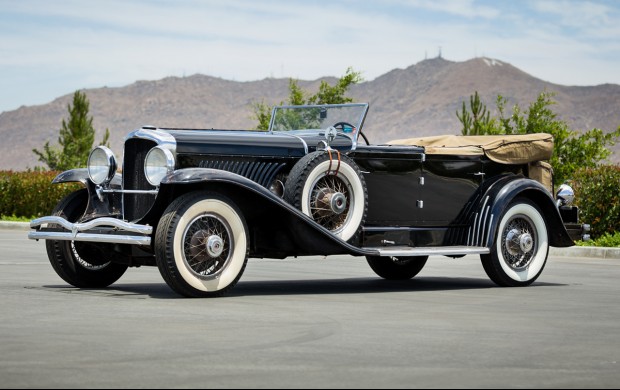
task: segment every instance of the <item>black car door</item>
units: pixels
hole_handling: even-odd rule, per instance
[[[424,155],[422,147],[379,146],[359,147],[351,155],[362,171],[366,182],[368,194],[368,212],[366,220],[366,226],[413,226],[422,219],[422,199],[423,181],[421,180]]]
[[[478,188],[484,178],[483,165],[480,156],[438,155],[427,155],[423,164],[421,197],[422,203],[420,213],[422,219],[418,221],[418,225],[429,226],[448,226],[454,221],[464,206]]]

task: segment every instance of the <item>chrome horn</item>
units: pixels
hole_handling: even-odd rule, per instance
[[[559,188],[556,194],[556,205],[559,207],[564,206],[568,206],[572,205],[575,197],[574,190],[570,186],[566,184],[562,184]]]

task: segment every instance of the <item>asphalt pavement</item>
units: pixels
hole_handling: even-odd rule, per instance
[[[478,257],[470,256],[457,260],[433,256],[418,277],[406,282],[387,282],[376,277],[363,259],[345,256],[274,260],[250,260],[243,278],[227,297],[213,299],[184,299],[169,290],[156,268],[134,268],[108,289],[88,290],[73,288],[62,281],[48,264],[44,243],[27,240],[24,230],[0,229],[0,388],[140,388],[144,387],[227,388],[471,388],[616,388],[620,386],[620,259],[551,256],[540,280],[527,288],[497,288],[485,275]]]

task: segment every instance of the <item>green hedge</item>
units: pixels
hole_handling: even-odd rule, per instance
[[[612,233],[620,231],[620,166],[616,165],[605,165],[595,168],[578,170],[573,177],[572,185],[575,191],[576,199],[576,204],[580,209],[580,218],[583,223],[589,223],[592,228],[592,238],[598,238],[603,236],[607,233]]]
[[[59,184],[51,184],[52,180],[57,176],[58,172],[36,172],[32,171],[24,172],[0,171],[0,217],[7,216],[34,218],[50,214],[53,209],[60,199],[81,187],[79,183]]]
[[[620,247],[620,231],[615,233],[606,233],[594,240],[586,241],[577,241],[575,245],[582,246],[609,247]]]
[[[620,232],[620,165],[605,165],[591,169],[581,169],[575,173],[572,184],[576,194],[576,204],[580,207],[581,213],[580,217],[582,222],[591,224],[593,238],[601,237],[608,233]],[[10,216],[28,218],[34,218],[50,214],[57,202],[65,196],[81,187],[79,183],[59,184],[50,184],[59,172],[40,172],[32,171],[24,172],[0,171],[0,218]]]

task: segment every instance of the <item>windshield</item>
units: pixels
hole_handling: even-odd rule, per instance
[[[275,107],[273,111],[269,131],[275,131],[314,130],[326,129],[332,126],[345,133],[357,133],[362,127],[368,108],[368,104],[351,104],[308,106],[285,106]]]

